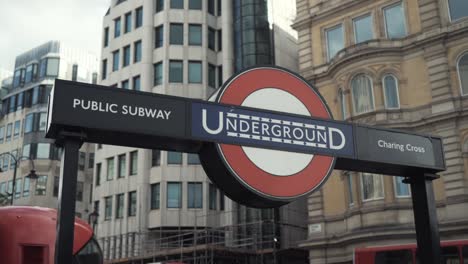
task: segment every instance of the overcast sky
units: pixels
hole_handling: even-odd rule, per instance
[[[102,20],[110,4],[110,0],[0,0],[0,67],[13,72],[15,57],[20,54],[46,42],[50,40],[59,40],[71,46],[85,49],[99,55],[100,51]]]

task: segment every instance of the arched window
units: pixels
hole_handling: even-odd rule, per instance
[[[468,53],[465,53],[460,59],[458,63],[458,72],[460,81],[461,91],[463,95],[467,95],[468,93]]]
[[[385,75],[383,78],[383,86],[384,92],[385,106],[387,109],[398,108],[400,107],[399,100],[398,85],[398,81],[396,77],[392,75]]]
[[[468,16],[468,1],[464,0],[448,0],[449,10],[451,21],[455,21],[457,20]]]
[[[343,120],[345,120],[347,115],[347,107],[345,94],[343,90],[344,89],[339,89],[339,98],[341,110],[341,115]]]
[[[374,102],[373,93],[372,80],[367,75],[361,74],[354,77],[351,82],[353,101],[354,113],[357,114],[373,111],[374,109]]]

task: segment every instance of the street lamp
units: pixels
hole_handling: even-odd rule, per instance
[[[95,232],[95,226],[96,226],[99,215],[98,211],[97,204],[95,204],[93,212],[90,213],[88,217],[88,222],[91,226],[92,223],[93,232]]]
[[[32,179],[37,179],[38,177],[35,170],[34,161],[29,157],[24,156],[16,157],[10,153],[6,152],[7,153],[0,154],[0,156],[5,155],[9,155],[14,161],[14,169],[13,178],[12,189],[12,193],[7,195],[11,195],[11,200],[10,205],[13,205],[14,197],[16,193],[15,192],[16,182],[17,168],[22,159],[25,158],[30,160],[32,165],[32,168],[30,172],[26,177],[28,177]],[[2,168],[0,168],[0,172],[3,172]]]

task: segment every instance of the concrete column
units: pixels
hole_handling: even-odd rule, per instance
[[[437,0],[419,0],[418,2],[419,6],[422,31],[426,31],[431,29],[433,28],[440,27],[441,23],[441,19],[440,14],[439,5]]]
[[[153,0],[143,0],[143,24],[141,29],[142,31],[142,51],[141,72],[141,90],[144,91],[151,92],[153,85],[153,49],[154,43],[153,45],[154,15],[154,11],[155,9]]]
[[[233,15],[232,17],[233,11],[233,1],[222,1],[222,14],[221,18],[222,32],[222,39],[223,61],[223,81],[226,81],[234,72],[234,50],[233,46],[235,42],[233,36]]]

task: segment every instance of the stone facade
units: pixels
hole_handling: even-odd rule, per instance
[[[464,239],[468,238],[468,162],[467,158],[468,144],[468,99],[463,91],[462,80],[467,71],[460,70],[459,63],[468,50],[468,11],[463,18],[455,20],[450,17],[449,2],[432,0],[377,1],[297,0],[297,15],[294,27],[298,32],[300,74],[317,87],[328,103],[335,117],[353,122],[437,135],[443,138],[447,169],[434,184],[441,240]],[[309,237],[301,246],[309,250],[310,263],[352,263],[354,249],[371,246],[415,243],[414,220],[410,195],[399,195],[400,187],[395,177],[384,177],[379,181],[381,193],[375,197],[367,200],[362,175],[353,172],[335,171],[321,191],[309,196]],[[356,111],[355,105],[360,105],[358,89],[353,90],[353,83],[358,86],[357,78],[362,76],[368,77],[372,99],[368,111]],[[373,33],[370,39],[357,43],[355,20],[369,14]],[[403,21],[405,34],[399,37],[388,37],[395,22],[386,11],[397,5],[404,17]],[[328,37],[329,29],[342,27],[342,41],[337,42],[343,46],[332,57],[328,54],[331,49]],[[386,76],[396,77],[397,107],[388,107]]]

